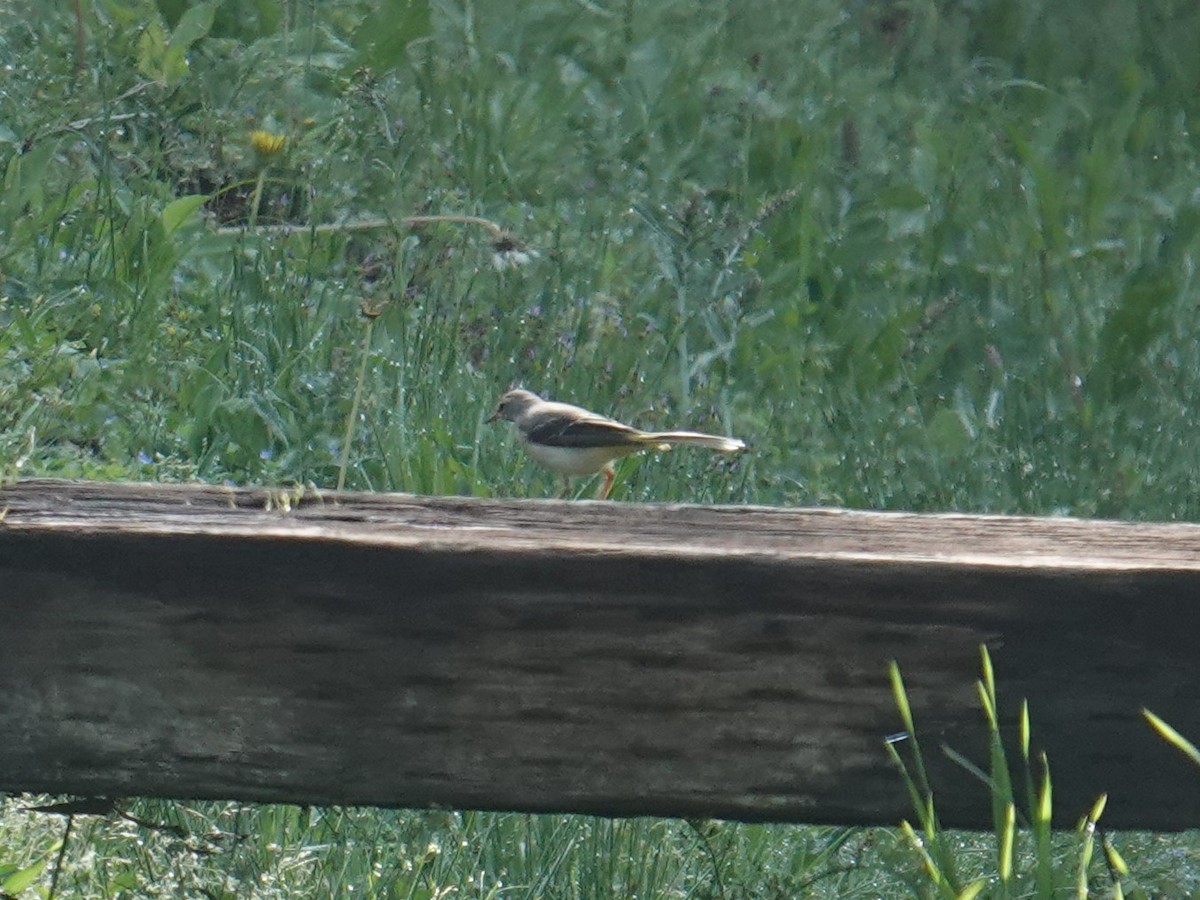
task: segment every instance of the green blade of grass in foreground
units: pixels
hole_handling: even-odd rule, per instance
[[[1081,835],[1082,841],[1078,862],[1075,890],[1078,900],[1087,900],[1089,893],[1089,870],[1094,851],[1096,824],[1102,814],[1107,802],[1107,795],[1102,795],[1095,803],[1089,814],[1082,819],[1078,829]]]
[[[1200,749],[1171,726],[1148,709],[1143,709],[1143,715],[1158,734],[1182,752],[1196,764],[1200,767]]]

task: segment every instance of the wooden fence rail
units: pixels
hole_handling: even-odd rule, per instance
[[[886,661],[897,659],[906,678],[944,823],[987,828],[991,813],[986,789],[940,751],[944,744],[986,767],[985,730],[975,691],[981,643],[993,653],[1006,725],[1014,723],[1021,698],[1031,702],[1035,745],[1050,754],[1059,821],[1071,822],[1105,791],[1109,826],[1170,829],[1200,826],[1200,772],[1152,732],[1139,713],[1146,706],[1200,740],[1200,527],[1073,520],[347,494],[305,495],[216,487],[23,481],[0,493],[0,789],[102,796],[142,795],[296,802],[729,817],[738,819],[890,824],[912,815],[903,785],[884,752],[883,739],[901,728],[887,681]]]

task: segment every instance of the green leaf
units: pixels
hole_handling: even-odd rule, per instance
[[[223,0],[209,0],[191,7],[185,12],[172,32],[169,44],[171,49],[185,52],[199,40],[207,35],[211,29],[214,17]]]
[[[211,29],[215,13],[223,0],[211,0],[191,7],[185,12],[171,35],[167,45],[162,64],[162,77],[169,84],[179,81],[188,74],[189,68],[187,55],[193,45],[208,34]]]
[[[177,199],[169,203],[163,210],[161,216],[164,231],[168,236],[190,220],[209,198],[205,195],[189,195]]]
[[[0,889],[6,894],[16,895],[32,886],[45,869],[48,857],[43,857],[42,859],[24,868],[17,870],[0,881]]]
[[[947,456],[953,457],[962,455],[970,445],[971,437],[958,413],[948,408],[942,408],[935,413],[928,427],[929,436],[936,447]]]
[[[404,61],[409,43],[427,36],[432,32],[432,20],[429,0],[383,0],[375,11],[366,17],[353,36],[352,43],[357,52],[356,66],[367,66],[378,74],[397,67]]]
[[[167,47],[168,33],[160,21],[149,21],[142,29],[137,42],[137,65],[140,73],[150,79],[157,80],[163,77],[163,70]]]
[[[0,189],[0,227],[27,214],[26,207],[39,205],[49,179],[47,173],[50,165],[59,149],[58,141],[46,140],[35,144],[27,153],[13,154],[8,163]]]

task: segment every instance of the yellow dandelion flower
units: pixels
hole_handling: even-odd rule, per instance
[[[250,143],[256,152],[267,157],[276,155],[284,149],[287,139],[285,135],[278,134],[265,130],[260,129],[252,132],[250,136]]]

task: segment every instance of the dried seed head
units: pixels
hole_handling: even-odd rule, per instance
[[[510,269],[516,269],[526,265],[538,257],[537,253],[505,231],[495,238],[492,243],[493,254],[492,258],[493,266],[499,271]]]

